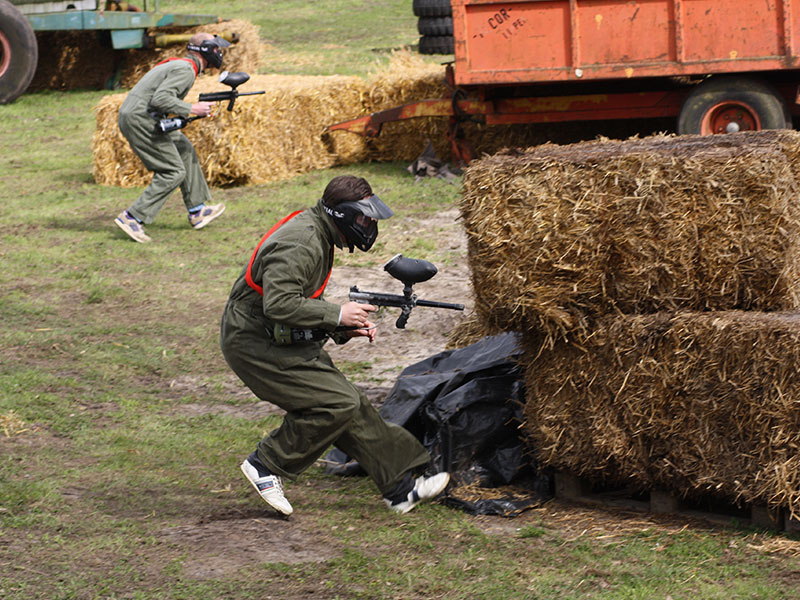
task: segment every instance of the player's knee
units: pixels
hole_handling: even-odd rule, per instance
[[[174,168],[162,174],[167,183],[171,187],[178,187],[184,180],[186,176],[186,169],[181,165],[176,165]]]
[[[359,408],[359,399],[356,395],[355,397],[344,397],[338,398],[336,402],[326,407],[332,420],[338,424],[343,424],[352,420],[355,416]]]

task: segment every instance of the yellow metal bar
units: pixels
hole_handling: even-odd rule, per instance
[[[152,36],[153,45],[156,47],[164,47],[175,44],[187,43],[193,34],[162,34],[160,35]],[[224,32],[217,35],[232,43],[238,43],[239,39],[240,39],[238,34],[233,32]]]

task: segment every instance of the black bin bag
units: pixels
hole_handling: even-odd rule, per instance
[[[552,478],[549,473],[538,472],[531,456],[526,454],[519,428],[525,398],[524,381],[517,360],[521,353],[516,334],[509,333],[485,338],[467,347],[443,352],[412,365],[403,370],[381,408],[380,413],[387,421],[401,425],[413,433],[431,454],[433,471],[450,471],[454,487],[489,488],[512,485],[516,491],[523,489],[529,493],[498,499],[465,499],[462,494],[446,496],[445,501],[476,514],[499,514],[511,516],[552,496]],[[335,450],[327,456],[327,472],[346,475],[359,473],[360,467],[340,451]]]

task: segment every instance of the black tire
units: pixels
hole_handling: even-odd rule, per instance
[[[0,0],[0,104],[10,103],[23,94],[28,87],[35,73],[38,60],[38,47],[35,34],[28,20],[16,7],[6,0]]]
[[[421,36],[453,36],[453,21],[452,17],[423,17],[418,19],[418,31]]]
[[[788,106],[778,91],[765,82],[746,77],[736,76],[720,76],[710,78],[699,84],[689,95],[684,102],[678,120],[678,134],[697,134],[728,133],[736,131],[792,128],[792,121]]]
[[[445,17],[452,16],[452,10],[450,0],[413,0],[413,11],[415,16],[422,17]]]
[[[419,41],[419,53],[428,55],[433,54],[454,54],[454,36],[422,36]]]

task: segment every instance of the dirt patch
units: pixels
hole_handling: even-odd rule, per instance
[[[310,562],[323,562],[338,555],[338,549],[331,545],[331,539],[307,530],[304,517],[298,514],[289,521],[268,513],[258,518],[215,518],[197,524],[172,527],[162,532],[163,538],[186,552],[187,557],[183,562],[183,576],[194,579],[212,579],[224,577],[238,570],[264,563],[279,563],[294,564]],[[265,543],[266,540],[280,541],[277,543]]]

